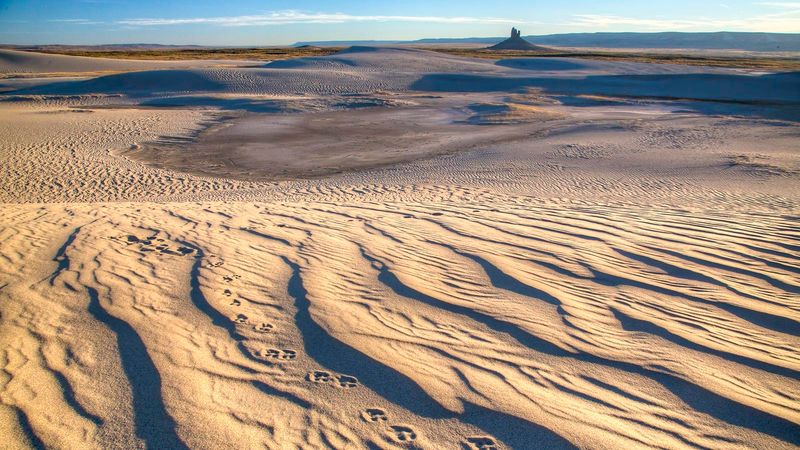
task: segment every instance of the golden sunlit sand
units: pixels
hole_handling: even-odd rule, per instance
[[[800,176],[797,74],[755,74],[739,70],[570,59],[489,61],[408,49],[352,48],[336,55],[276,62],[262,67],[225,67],[193,61],[191,67],[131,67],[102,59],[97,67],[69,56],[35,55],[34,71],[119,70],[113,75],[64,80],[6,81],[0,100],[0,433],[3,448],[409,448],[442,449],[796,448],[800,443]],[[23,72],[9,55],[0,61],[1,72]]]

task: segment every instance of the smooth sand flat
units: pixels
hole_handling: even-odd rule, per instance
[[[331,57],[297,61],[282,68],[149,71],[82,80],[45,81],[0,96],[0,432],[5,448],[459,448],[475,450],[549,448],[797,448],[800,443],[800,129],[797,125],[797,92],[773,97],[790,76],[708,71],[709,75],[746,80],[737,92],[696,89],[697,100],[680,95],[685,83],[708,81],[693,69],[584,63],[518,67],[405,51],[357,49]],[[575,86],[593,76],[640,76],[650,70],[654,80],[600,82],[587,92]],[[491,89],[473,89],[476,76],[492,78]]]

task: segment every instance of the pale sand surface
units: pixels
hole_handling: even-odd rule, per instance
[[[796,448],[800,443],[800,135],[796,76],[639,64],[548,60],[496,64],[415,51],[357,49],[335,56],[283,62],[265,67],[135,72],[81,80],[42,80],[0,97],[0,417],[3,448],[424,448],[428,449],[585,448]]]

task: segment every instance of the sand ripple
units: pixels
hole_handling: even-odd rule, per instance
[[[22,442],[80,442],[86,447],[143,442],[151,446],[213,448],[232,442],[271,445],[389,446],[411,440],[425,446],[444,447],[481,436],[521,449],[531,442],[546,442],[548,447],[618,448],[623,445],[669,448],[790,447],[797,444],[800,305],[798,271],[798,229],[792,218],[689,214],[678,210],[578,204],[545,204],[514,197],[495,197],[489,207],[464,202],[228,204],[22,206],[4,210],[2,270],[4,413],[17,416],[22,427],[4,430]]]

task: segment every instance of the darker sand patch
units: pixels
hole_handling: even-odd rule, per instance
[[[212,126],[192,140],[173,142],[160,142],[132,148],[125,155],[160,168],[196,174],[246,180],[275,180],[319,177],[348,171],[361,170],[397,164],[469,149],[501,139],[508,139],[516,134],[463,123],[462,112],[424,107],[368,108],[353,110],[298,114],[249,114]]]

